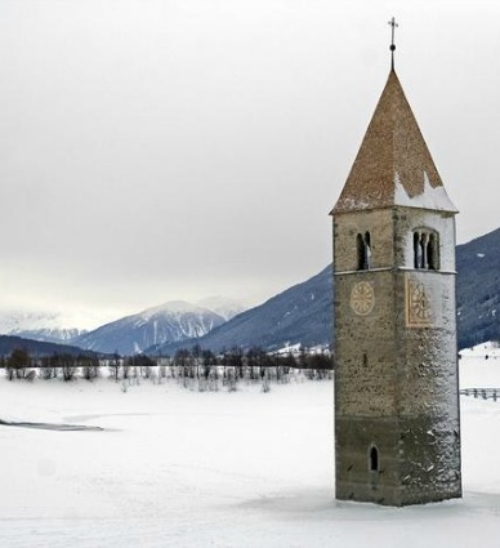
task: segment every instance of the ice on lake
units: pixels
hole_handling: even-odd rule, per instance
[[[58,380],[28,382],[0,380],[0,418],[4,420],[97,426],[103,431],[66,431],[0,426],[0,547],[16,547],[288,547],[443,547],[498,546],[500,530],[500,402],[461,397],[464,499],[442,503],[398,509],[334,501],[333,390],[332,381],[295,381],[281,385],[273,384],[270,393],[263,393],[258,386],[242,385],[236,393],[190,391],[172,381],[156,385],[145,381],[124,393],[120,384],[106,378],[91,382],[83,380],[68,383]],[[500,359],[481,359],[477,356],[461,359],[461,381],[475,386],[500,384]]]

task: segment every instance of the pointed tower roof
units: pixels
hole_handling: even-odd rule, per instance
[[[395,205],[444,211],[455,213],[458,212],[447,195],[442,182],[395,71],[392,69],[367,130],[344,187],[332,213],[391,207]]]

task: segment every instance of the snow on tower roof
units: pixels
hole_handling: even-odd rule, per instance
[[[332,213],[389,207],[397,205],[451,212],[456,214],[457,210],[447,195],[442,182],[395,71],[391,71],[346,182]]]

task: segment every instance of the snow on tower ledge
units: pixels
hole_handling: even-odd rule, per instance
[[[395,188],[394,205],[452,212],[456,213],[457,211],[449,198],[443,185],[435,187],[432,187],[426,172],[424,170],[424,191],[420,194],[413,197],[409,196],[399,178],[397,172],[395,175]]]
[[[334,214],[343,212],[399,206],[438,210],[457,214],[457,210],[447,195],[442,182],[395,71],[391,70],[387,81],[339,199],[331,213]]]

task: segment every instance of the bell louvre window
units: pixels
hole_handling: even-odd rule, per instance
[[[439,270],[439,237],[436,232],[428,230],[418,229],[413,234],[413,265],[415,269],[432,270]]]

